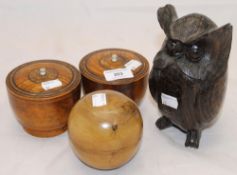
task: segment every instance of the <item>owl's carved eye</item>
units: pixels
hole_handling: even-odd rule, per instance
[[[194,45],[189,46],[187,50],[185,55],[186,55],[187,58],[191,61],[196,62],[200,60],[202,58],[203,54],[203,49],[197,45],[196,44],[192,44]]]
[[[168,40],[166,46],[167,50],[169,55],[174,56],[177,58],[180,58],[183,54],[183,49],[184,51],[183,44],[181,42],[173,40]]]

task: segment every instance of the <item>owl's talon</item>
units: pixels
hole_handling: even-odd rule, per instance
[[[161,130],[165,129],[171,126],[172,126],[172,121],[171,123],[170,119],[166,118],[168,117],[163,116],[156,121],[156,126]]]
[[[197,130],[190,130],[187,132],[187,136],[185,144],[186,147],[190,147],[197,148],[199,147],[199,143],[201,135],[201,132]]]

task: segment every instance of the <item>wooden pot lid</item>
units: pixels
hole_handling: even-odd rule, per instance
[[[111,84],[115,85],[124,84],[128,84],[132,82],[137,81],[142,78],[148,74],[149,66],[149,64],[147,60],[141,55],[135,52],[129,50],[121,49],[105,49],[96,51],[90,53],[84,57],[82,59],[79,66],[82,74],[84,76],[92,81],[104,84]],[[104,71],[117,69],[122,68],[126,68],[126,64],[129,64],[130,61],[134,61],[134,59],[136,63],[140,63],[137,65],[135,69],[131,69],[133,74],[133,77],[129,78],[124,78],[111,81],[106,80],[104,73]]]
[[[53,60],[39,60],[35,61],[29,62],[19,66],[12,70],[8,75],[6,80],[7,86],[9,91],[14,94],[21,97],[30,98],[35,100],[44,98],[52,98],[62,96],[68,93],[77,88],[80,82],[81,78],[79,71],[76,68],[69,64],[61,61]]]

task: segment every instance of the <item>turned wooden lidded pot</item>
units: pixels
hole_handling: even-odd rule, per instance
[[[78,158],[88,166],[99,169],[112,169],[120,167],[129,161],[136,153],[139,147],[142,136],[143,126],[142,118],[136,103],[122,93],[110,90],[99,90],[86,95],[77,102],[71,111],[68,124],[68,132],[72,148]]]
[[[143,97],[145,93],[147,85],[147,81],[149,70],[149,64],[147,60],[141,55],[135,52],[127,50],[121,49],[103,49],[91,53],[82,58],[79,66],[82,76],[82,82],[85,94],[98,90],[108,89],[115,90],[121,92],[129,97],[139,104]]]
[[[63,132],[67,129],[67,123],[69,114],[72,107],[80,97],[80,83],[81,77],[79,72],[76,68],[69,64],[61,61],[51,60],[39,60],[37,61],[29,62],[15,68],[8,75],[6,81],[9,98],[10,103],[15,113],[18,120],[23,127],[29,134],[40,137],[49,137],[57,135]]]

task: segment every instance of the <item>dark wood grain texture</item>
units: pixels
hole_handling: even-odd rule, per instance
[[[174,7],[170,4],[158,10],[158,19],[162,28],[165,32],[167,37],[161,49],[157,54],[153,62],[153,67],[149,79],[149,88],[154,99],[158,102],[158,106],[163,116],[157,120],[156,124],[159,129],[164,129],[171,126],[174,126],[187,133],[187,138],[185,144],[187,146],[198,148],[202,130],[213,124],[222,105],[225,94],[226,85],[228,60],[231,47],[232,35],[232,26],[228,24],[218,28],[210,19],[203,15],[199,14],[191,14],[178,19]],[[164,102],[162,94],[168,95],[177,100],[178,104],[177,108]]]
[[[147,86],[148,77],[149,71],[149,66],[148,62],[144,57],[137,53],[129,50],[121,49],[102,49],[104,50],[99,50],[91,53],[85,56],[81,61],[79,66],[82,74],[82,83],[85,94],[98,90],[109,89],[118,91],[126,95],[132,99],[138,104],[139,104],[144,96]],[[132,59],[140,61],[142,65],[133,71],[134,76],[133,78],[123,79],[111,81],[106,81],[102,71],[120,68],[124,68],[124,65]],[[117,61],[112,62],[112,56],[117,54],[118,58]]]
[[[36,61],[30,62],[17,67],[8,74],[6,81],[9,99],[10,103],[18,121],[29,134],[40,137],[49,137],[57,135],[63,133],[67,128],[67,124],[69,113],[72,107],[75,103],[80,97],[80,79],[81,79],[79,71],[74,67],[67,63],[61,61],[51,60],[40,60]],[[54,80],[57,79],[62,82],[62,86],[54,88],[47,90],[43,89],[41,83],[46,82],[50,80]],[[40,75],[40,69],[42,68],[46,70],[46,75]]]
[[[139,147],[142,136],[143,124],[140,112],[135,103],[129,98],[123,94],[115,91],[107,90],[103,90],[99,91],[96,91],[86,95],[74,106],[70,114],[68,126],[68,132],[72,148],[78,158],[87,165],[99,169],[112,169],[120,167],[129,161],[136,153]],[[106,100],[106,104],[101,106],[93,106],[92,97],[96,94],[105,94]]]

